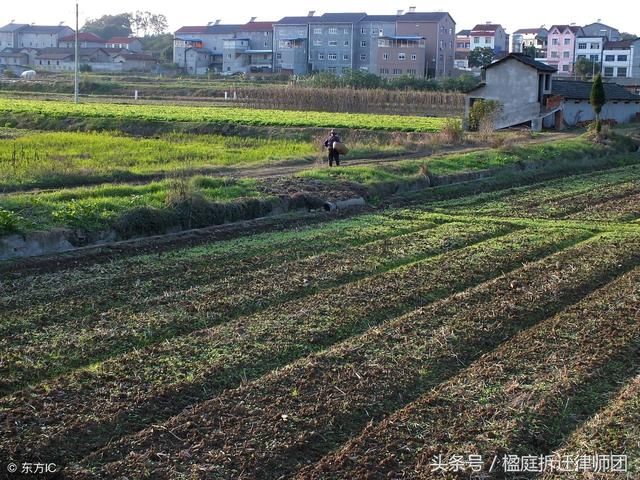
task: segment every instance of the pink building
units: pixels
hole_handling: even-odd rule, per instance
[[[575,54],[576,38],[583,35],[582,27],[570,25],[554,25],[549,29],[546,63],[558,69],[558,75],[571,75],[573,72],[573,68],[575,61]]]

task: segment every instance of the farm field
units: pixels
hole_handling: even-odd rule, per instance
[[[121,105],[109,103],[92,103],[76,105],[68,102],[52,101],[48,102],[28,100],[0,98],[0,114],[40,116],[47,118],[64,118],[115,119],[121,122],[130,121],[161,122],[206,122],[210,124],[298,127],[347,128],[355,128],[359,129],[416,132],[438,132],[446,119],[431,117],[410,117],[395,115],[379,115],[298,111],[270,110],[258,110],[247,108],[161,105]]]
[[[525,186],[437,201],[427,194],[407,197],[401,205],[344,219],[143,254],[132,252],[82,261],[0,264],[0,458],[16,462],[53,462],[65,469],[67,478],[350,479],[443,478],[443,467],[450,478],[470,478],[470,455],[475,466],[500,478],[505,455],[529,456],[626,455],[626,471],[610,472],[606,478],[632,478],[640,474],[640,445],[637,441],[638,381],[640,374],[640,228],[638,165],[630,164]],[[566,477],[548,469],[545,478],[590,478],[586,472]],[[460,456],[466,471],[453,470],[454,461]]]
[[[58,228],[77,229],[87,232],[123,231],[119,225],[131,222],[131,217],[145,219],[156,228],[132,230],[132,234],[161,233],[171,228],[201,227],[244,217],[272,212],[273,200],[297,192],[307,192],[321,201],[359,196],[376,199],[379,191],[425,180],[425,170],[430,177],[517,166],[523,163],[559,165],[592,157],[611,164],[624,164],[637,161],[635,155],[620,154],[618,159],[609,157],[616,150],[594,145],[583,137],[557,140],[545,143],[424,157],[419,153],[404,153],[414,159],[401,159],[402,152],[420,147],[374,139],[359,139],[357,134],[352,134],[352,151],[346,159],[346,167],[329,169],[318,166],[320,139],[296,140],[210,135],[162,134],[155,138],[135,138],[109,132],[91,133],[39,132],[4,128],[1,132],[6,139],[0,147],[0,233],[47,231]],[[197,198],[203,214],[192,215],[191,198]],[[228,204],[243,201],[238,212],[228,212]]]

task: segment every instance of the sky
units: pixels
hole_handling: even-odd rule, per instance
[[[493,22],[502,24],[509,34],[520,28],[548,27],[553,24],[572,24],[583,25],[599,21],[622,31],[640,34],[640,4],[637,0],[611,4],[612,8],[605,8],[606,2],[591,0],[573,0],[541,2],[521,1],[500,1],[480,2],[476,0],[436,1],[412,0],[408,3],[396,2],[373,2],[369,0],[289,0],[273,2],[249,0],[235,2],[191,0],[185,2],[157,0],[80,0],[79,5],[81,27],[86,19],[99,17],[103,15],[141,10],[166,15],[171,32],[185,25],[204,25],[219,18],[224,23],[246,23],[253,15],[264,21],[277,20],[285,16],[305,16],[311,10],[315,10],[317,16],[327,12],[365,12],[371,14],[394,14],[401,9],[408,10],[409,6],[415,6],[418,11],[448,11],[456,22],[456,30],[469,29],[479,23]],[[0,12],[0,23],[4,25],[13,20],[18,23],[34,23],[42,25],[54,25],[62,22],[74,28],[75,0],[36,0],[26,1],[4,0]]]

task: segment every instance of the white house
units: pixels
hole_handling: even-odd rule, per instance
[[[640,78],[640,40],[630,41],[608,42],[604,44],[602,71],[604,77],[614,77],[618,78],[631,77]]]
[[[503,52],[507,52],[509,49],[509,43],[508,36],[502,26],[498,24],[486,23],[488,24],[478,24],[470,32],[471,43],[470,47],[472,51],[479,48],[490,48],[497,54]]]
[[[552,81],[552,75],[557,72],[556,68],[537,61],[526,55],[518,53],[512,53],[483,68],[484,81],[466,95],[465,115],[467,119],[471,107],[477,100],[494,100],[500,102],[502,109],[495,123],[495,128],[499,129],[530,122],[533,130],[537,131],[541,129],[544,116],[554,113],[545,109],[546,99],[551,95]]]
[[[591,37],[579,36],[576,40],[576,45],[575,56],[576,60],[585,59],[598,64],[602,61],[602,54],[604,45],[607,41],[606,37]]]

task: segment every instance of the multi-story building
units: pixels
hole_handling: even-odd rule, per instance
[[[576,37],[585,37],[581,27],[572,25],[555,25],[550,28],[548,38],[548,49],[546,63],[557,68],[559,75],[571,75],[573,72],[573,68],[575,60]]]
[[[614,42],[605,42],[603,53],[602,72],[604,77],[611,77],[622,78],[631,77],[640,78],[640,39],[632,41],[630,40]]]
[[[401,37],[409,37],[415,39],[424,38],[425,44],[424,51],[426,55],[425,61],[426,67],[426,77],[447,77],[453,73],[455,48],[455,22],[448,12],[416,12],[412,9],[398,18],[396,36]],[[420,61],[417,66],[409,68],[418,69]]]
[[[235,33],[241,29],[242,25],[224,25],[217,23],[204,26],[189,26],[183,27],[176,31],[174,37],[173,61],[188,74],[205,74],[209,71],[223,72],[224,41],[235,38]]]
[[[622,39],[620,32],[616,29],[607,25],[597,22],[582,27],[584,37],[606,37],[610,41],[621,41]]]
[[[582,59],[589,60],[592,64],[592,76],[600,72],[600,68],[602,60],[602,54],[605,42],[607,41],[605,37],[596,37],[582,36],[576,38],[575,57],[575,61],[577,62]]]
[[[129,37],[117,36],[118,37],[113,37],[106,42],[106,48],[115,49],[120,49],[127,50],[131,52],[141,52],[143,48],[141,41],[137,38],[133,37]]]
[[[309,73],[310,69],[309,60],[309,25],[316,20],[311,11],[308,17],[286,17],[274,23],[274,34],[273,38],[274,46],[274,71],[287,73],[295,75],[303,75]]]
[[[313,22],[309,24],[309,62],[312,71],[324,71],[337,74],[341,74],[353,70],[358,65],[353,54],[358,51],[354,44],[360,36],[360,23],[368,16],[363,12],[357,13],[326,13],[320,17],[314,17]]]
[[[239,28],[232,39],[223,40],[223,72],[228,73],[232,73],[240,72],[244,73],[253,72],[271,72],[273,67],[273,22],[257,22],[253,19],[249,23]]]
[[[511,51],[514,53],[523,53],[527,49],[534,47],[536,51],[535,59],[544,59],[547,55],[547,46],[548,32],[545,28],[541,27],[539,28],[532,28],[520,29],[512,34]]]
[[[6,48],[32,48],[36,49],[53,48],[58,48],[60,40],[67,36],[72,35],[76,32],[69,27],[63,25],[53,26],[46,26],[19,24],[12,23],[0,29],[0,50]]]
[[[491,48],[496,55],[504,52],[508,52],[509,48],[509,37],[503,28],[500,24],[494,24],[488,23],[486,24],[478,24],[470,31],[471,43],[471,49],[474,50],[480,48]]]
[[[358,70],[365,71],[379,75],[381,66],[378,62],[378,41],[380,37],[386,37],[395,35],[396,29],[396,20],[399,15],[368,15],[359,22],[359,28],[356,28],[356,40],[354,44],[354,60]]]

